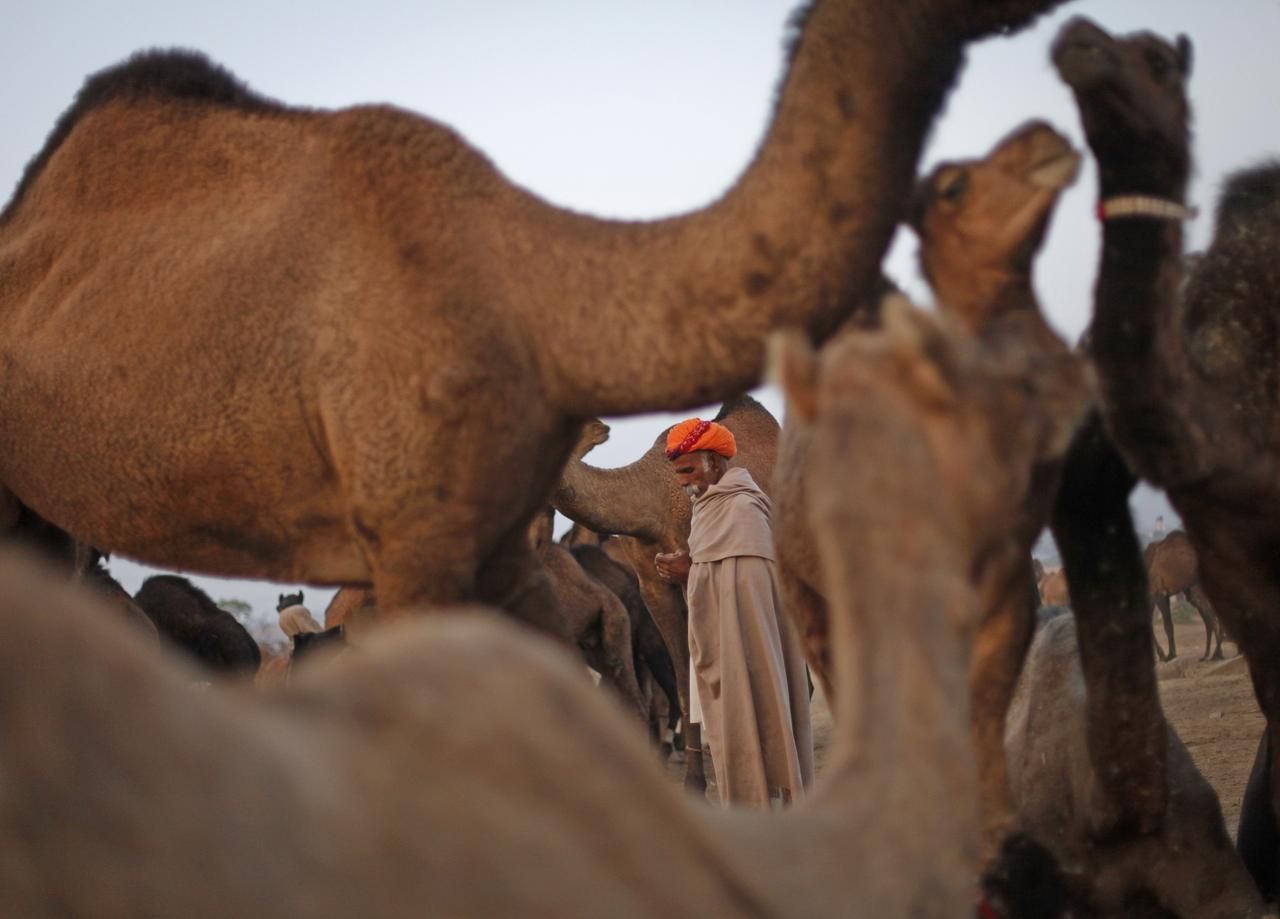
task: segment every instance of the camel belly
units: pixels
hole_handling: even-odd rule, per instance
[[[60,357],[33,347],[23,355],[22,342],[7,342],[0,350],[0,481],[28,507],[92,545],[158,566],[215,574],[330,583],[368,581],[367,565],[350,532],[338,484],[294,398],[256,393],[233,380],[188,379],[175,386],[162,368],[141,358],[120,365],[72,338]]]

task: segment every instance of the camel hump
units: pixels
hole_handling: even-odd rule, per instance
[[[1280,220],[1280,163],[1280,159],[1270,159],[1234,173],[1225,181],[1217,204],[1215,233],[1220,234],[1232,227],[1269,214]]]
[[[86,114],[115,100],[162,99],[227,107],[250,111],[284,111],[283,105],[253,91],[228,71],[199,52],[178,49],[166,50],[155,49],[136,53],[124,61],[89,76],[70,107],[62,114],[42,149],[28,164],[7,207],[0,214],[0,225],[6,221],[57,149]]]

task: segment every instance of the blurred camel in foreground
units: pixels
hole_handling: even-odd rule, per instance
[[[814,429],[810,511],[828,575],[835,705],[842,714],[827,769],[811,796],[784,813],[712,813],[672,787],[628,719],[590,686],[573,657],[504,619],[473,608],[392,623],[340,658],[300,672],[287,690],[191,693],[191,670],[155,655],[123,625],[109,621],[91,598],[33,572],[14,558],[0,558],[0,718],[13,742],[0,746],[0,913],[31,918],[99,915],[106,902],[121,915],[321,917],[440,915],[849,915],[949,917],[971,913],[977,868],[977,789],[964,686],[983,603],[973,580],[1024,509],[1033,461],[1063,425],[1043,379],[1059,369],[1032,348],[992,352],[907,307],[889,306],[883,331],[835,342],[817,359],[795,338],[779,350],[789,398]],[[894,463],[838,464],[853,443],[870,456],[894,456]],[[537,860],[509,858],[535,837]]]

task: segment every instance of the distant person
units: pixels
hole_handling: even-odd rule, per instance
[[[291,639],[300,634],[321,632],[322,628],[303,604],[303,594],[300,590],[297,594],[280,594],[277,607],[279,627],[284,634]]]
[[[765,807],[798,799],[813,782],[813,751],[807,674],[799,640],[790,622],[782,618],[775,568],[769,501],[745,469],[728,467],[737,449],[732,433],[722,425],[693,418],[670,429],[666,448],[675,476],[693,502],[688,553],[660,553],[654,560],[662,578],[687,585],[692,705],[701,709],[703,737],[711,749],[721,804]]]

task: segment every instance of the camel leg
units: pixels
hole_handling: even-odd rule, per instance
[[[1167,641],[1168,654],[1161,659],[1170,661],[1177,657],[1174,629],[1172,620],[1170,596],[1166,594],[1157,594],[1154,599],[1155,604],[1160,614]]]
[[[1222,627],[1220,619],[1216,614],[1203,589],[1199,584],[1195,584],[1184,592],[1185,599],[1195,607],[1201,618],[1206,632],[1206,645],[1203,660],[1222,660],[1224,657],[1221,646],[1222,642]],[[1216,648],[1212,647],[1216,636]]]
[[[1154,635],[1150,620],[1151,603],[1142,553],[1133,529],[1127,498],[1136,481],[1104,431],[1099,414],[1094,410],[1075,437],[1068,455],[1052,516],[1052,532],[1061,551],[1076,616],[1080,659],[1086,687],[1086,730],[1089,758],[1099,782],[1098,806],[1092,817],[1093,831],[1099,835],[1126,828],[1140,833],[1158,827],[1166,808],[1167,788],[1166,771],[1167,727],[1159,702],[1153,656]]]
[[[1004,739],[1006,717],[1034,630],[1038,597],[1029,559],[1025,576],[1005,590],[1003,600],[986,617],[979,626],[974,644],[969,677],[970,728],[973,739],[979,776],[982,829],[982,864],[989,865],[997,858],[1001,844],[1016,828],[1017,813],[1009,785]]]

